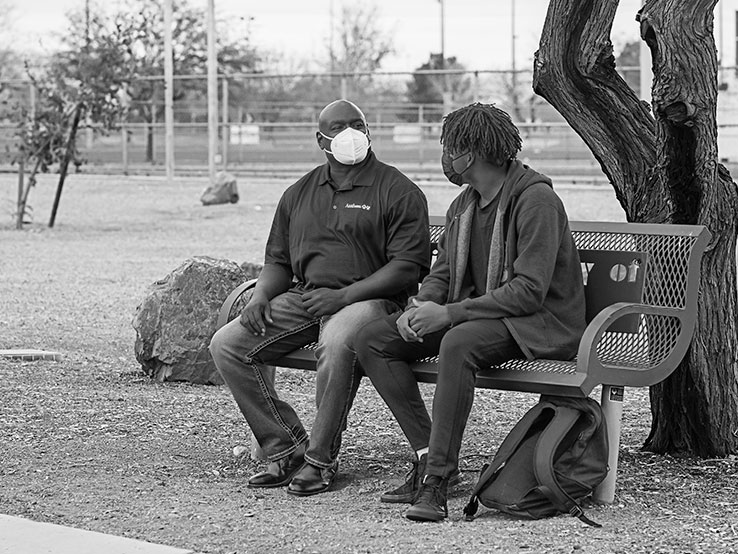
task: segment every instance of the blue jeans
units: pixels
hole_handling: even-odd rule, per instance
[[[365,372],[394,415],[414,451],[429,447],[426,474],[447,478],[457,469],[463,435],[474,398],[476,373],[479,369],[502,363],[513,358],[524,357],[521,350],[502,320],[488,319],[465,321],[451,328],[426,335],[423,342],[405,342],[395,326],[399,313],[368,324],[359,334],[356,342],[359,360]],[[429,415],[409,362],[438,355],[438,374],[432,409],[432,420]]]
[[[367,323],[397,310],[395,303],[385,299],[376,299],[359,302],[347,306],[331,316],[316,318],[305,311],[301,298],[302,291],[294,289],[279,295],[270,301],[273,324],[267,324],[266,336],[256,336],[245,328],[237,317],[216,332],[210,343],[211,355],[260,446],[270,461],[278,460],[292,453],[309,438],[296,412],[288,403],[278,397],[273,381],[266,373],[266,367],[284,354],[312,342],[319,341],[316,353],[316,413],[305,458],[309,463],[322,468],[330,467],[338,456],[342,433],[346,427],[347,417],[360,383],[363,373],[357,364],[354,343],[356,332]]]

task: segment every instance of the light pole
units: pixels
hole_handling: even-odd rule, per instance
[[[329,9],[329,45],[330,67],[330,72],[333,74],[335,70],[334,35],[334,4],[333,0],[330,0]],[[331,74],[331,79],[335,77]]]
[[[511,57],[512,79],[513,89],[517,88],[516,87],[516,46],[515,23],[515,0],[511,0]]]
[[[444,0],[439,0],[440,8],[440,37],[441,41],[440,48],[440,68],[443,72],[445,69],[445,4]],[[444,72],[441,77],[443,109],[444,113],[448,113],[451,108],[451,95],[448,78],[448,75]]]
[[[444,69],[445,63],[445,5],[444,0],[439,0],[440,6],[440,43],[441,65],[441,69]]]
[[[208,0],[207,21],[207,44],[208,48],[207,57],[207,87],[208,109],[208,162],[210,183],[214,185],[216,172],[216,164],[218,124],[217,74],[217,66],[215,36],[215,15],[214,0]]]
[[[519,119],[520,114],[517,87],[516,51],[516,34],[515,21],[516,17],[515,10],[515,0],[511,0],[511,97],[513,110],[513,114]]]
[[[164,84],[165,100],[165,168],[167,181],[171,184],[174,176],[174,135],[173,112],[173,57],[172,34],[173,7],[172,0],[166,0],[164,4],[164,66],[165,80]]]

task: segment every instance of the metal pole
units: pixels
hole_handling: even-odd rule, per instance
[[[330,71],[332,75],[335,71],[335,63],[334,40],[334,4],[333,0],[330,0],[329,7],[329,18],[330,22],[329,39]]]
[[[440,6],[440,50],[441,48],[440,57],[440,68],[441,70],[445,69],[445,5],[444,0],[439,0]],[[445,73],[443,76],[443,88],[442,92],[444,103],[446,102],[446,94],[448,91],[448,77]]]
[[[85,0],[85,55],[89,57],[89,51],[91,39],[90,34],[90,13],[89,0]],[[92,119],[89,110],[86,110],[85,119],[85,124],[86,148],[89,152],[92,149],[94,136],[93,137]]]
[[[225,76],[222,80],[222,124],[221,128],[222,136],[222,167],[224,171],[227,169],[230,132],[229,121],[229,111],[228,88],[228,80]]]
[[[343,74],[340,79],[340,84],[341,98],[345,99],[348,98],[348,80],[346,74]]]
[[[592,497],[595,502],[610,504],[614,502],[622,420],[624,387],[603,385],[601,395],[601,405],[607,426],[608,444],[608,473],[606,477],[594,490]]]
[[[122,170],[124,175],[128,174],[129,157],[128,144],[128,129],[125,123],[121,127],[121,135],[122,157]]]
[[[33,82],[29,86],[29,104],[30,116],[31,120],[35,120],[36,112],[36,95],[35,86]]]
[[[651,90],[654,77],[651,64],[651,53],[649,48],[644,40],[641,40],[639,53],[640,77],[639,83],[640,87],[640,98],[651,103]],[[645,0],[642,0],[641,5],[645,5]]]
[[[443,110],[445,114],[451,111],[453,96],[449,81],[449,74],[444,73],[442,77],[442,94]],[[445,4],[444,0],[439,0],[440,6],[440,32],[441,36],[440,69],[445,70]]]
[[[217,134],[218,118],[217,105],[218,101],[217,94],[217,66],[215,36],[215,15],[214,0],[208,0],[207,25],[207,43],[208,47],[207,68],[207,87],[208,109],[208,160],[209,176],[211,184],[215,182],[216,168],[215,159],[217,152]]]
[[[165,157],[166,177],[168,182],[171,183],[174,177],[174,130],[173,107],[173,61],[172,38],[172,29],[173,11],[172,0],[166,0],[164,4],[164,64],[165,82],[164,86],[165,90]]]
[[[441,34],[441,69],[444,69],[445,61],[445,5],[444,0],[439,0],[440,4],[440,10],[441,26],[440,30]]]
[[[519,112],[518,105],[517,82],[516,59],[516,46],[515,23],[515,0],[511,0],[511,60],[512,64],[511,67],[512,71],[511,78],[513,113],[517,116]]]
[[[18,164],[18,191],[17,212],[16,229],[22,229],[23,225],[23,219],[25,208],[23,200],[24,198],[24,180],[25,158],[25,152],[22,152]]]
[[[238,145],[237,149],[238,155],[238,162],[241,163],[243,162],[242,133],[244,119],[243,118],[243,108],[240,104],[237,109],[238,135]]]

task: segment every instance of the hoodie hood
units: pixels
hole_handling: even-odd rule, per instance
[[[512,274],[512,262],[516,255],[515,249],[517,237],[511,217],[520,195],[531,186],[543,183],[553,188],[551,178],[539,173],[517,160],[512,160],[507,171],[501,192],[494,228],[491,239],[487,273],[487,291],[496,288]],[[451,205],[450,211],[455,214],[456,227],[454,231],[455,251],[458,255],[453,255],[453,276],[449,290],[448,302],[458,300],[461,290],[463,276],[466,272],[474,206],[480,197],[478,193],[472,186],[468,186]]]

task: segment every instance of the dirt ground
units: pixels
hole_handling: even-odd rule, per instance
[[[450,519],[439,524],[417,524],[402,518],[403,506],[380,504],[378,495],[402,481],[411,454],[394,420],[368,382],[363,382],[349,421],[336,486],[329,492],[309,498],[293,498],[281,490],[256,491],[246,488],[247,478],[261,466],[232,452],[236,446],[249,444],[250,434],[225,387],[154,383],[141,372],[133,356],[134,332],[129,322],[147,287],[191,256],[204,255],[260,263],[274,205],[289,180],[239,180],[240,203],[234,205],[202,207],[198,201],[205,179],[179,179],[171,186],[161,178],[72,175],[67,183],[54,230],[46,227],[56,181],[46,176],[30,196],[36,222],[17,232],[11,218],[16,191],[15,176],[0,174],[0,349],[37,348],[62,352],[61,361],[20,362],[0,359],[0,513],[156,542],[207,553],[296,552],[504,552],[605,553],[738,552],[738,459],[676,459],[639,451],[651,425],[647,390],[627,390],[616,501],[612,506],[587,506],[588,515],[603,525],[597,530],[567,515],[539,521],[518,520],[487,509],[475,522],[464,522],[461,512],[483,460],[494,452],[507,432],[537,398],[532,395],[478,390],[462,449],[463,481],[450,498]],[[559,190],[572,219],[623,219],[610,190],[583,187]],[[309,428],[313,410],[314,374],[295,370],[280,370],[277,382],[284,397],[291,400]],[[457,188],[423,184],[432,213],[442,213]],[[434,388],[423,385],[429,402]]]

